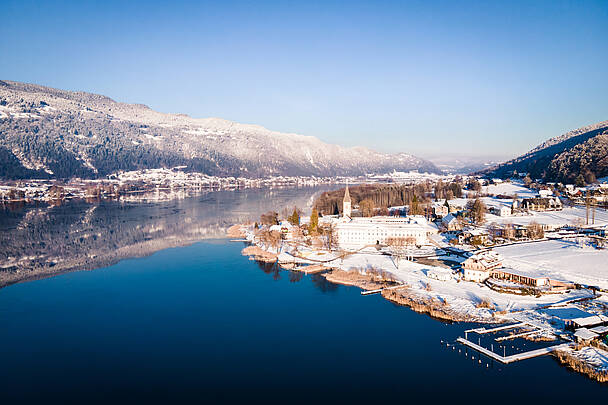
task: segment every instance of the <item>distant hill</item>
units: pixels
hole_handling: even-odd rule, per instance
[[[588,183],[593,182],[597,178],[608,176],[608,120],[574,130],[562,135],[548,140],[525,154],[514,159],[490,168],[481,171],[476,173],[494,177],[507,177],[512,175],[514,171],[521,173],[528,172],[533,179],[539,178],[549,181],[557,181],[571,183],[576,182],[579,175]]]
[[[314,137],[275,132],[256,125],[247,125],[216,118],[195,119],[183,114],[168,114],[157,112],[144,105],[120,103],[104,96],[89,93],[65,91],[37,85],[8,81],[0,81],[0,178],[67,178],[72,177],[93,178],[102,177],[118,171],[165,167],[186,166],[188,170],[219,176],[263,177],[273,175],[330,176],[417,170],[438,173],[438,169],[430,162],[405,153],[385,154],[361,147],[348,148],[325,143]]]

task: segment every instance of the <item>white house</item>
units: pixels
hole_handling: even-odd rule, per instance
[[[502,266],[502,259],[499,254],[493,251],[486,251],[474,255],[466,259],[463,263],[463,276],[466,281],[482,282],[488,279],[492,270]]]
[[[490,208],[490,212],[495,215],[503,217],[510,216],[511,216],[511,207],[510,207],[506,205],[500,205],[498,206],[492,207]]]
[[[441,223],[444,228],[448,231],[455,231],[463,229],[460,223],[456,217],[452,214],[448,214],[447,216],[443,217]]]
[[[441,218],[446,217],[449,213],[449,207],[444,204],[434,204],[433,207],[433,212],[436,217]]]

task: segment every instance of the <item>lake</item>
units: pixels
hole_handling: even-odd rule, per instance
[[[52,277],[20,283],[0,289],[0,389],[3,403],[44,402],[232,402],[346,402],[375,401],[466,403],[477,401],[500,403],[603,401],[608,388],[559,366],[549,355],[506,366],[492,362],[460,347],[445,346],[472,325],[443,323],[386,301],[378,295],[362,296],[357,288],[333,285],[320,276],[305,276],[251,261],[239,254],[245,244],[218,238],[235,217],[241,219],[288,205],[304,206],[321,188],[289,190],[258,190],[217,192],[175,201],[153,204],[87,203],[75,202],[56,207],[22,207],[2,211],[2,260],[16,262],[12,255],[38,257],[22,263],[24,271],[35,272],[51,259],[56,266],[81,265],[95,270],[68,272]],[[144,257],[123,258],[124,253]]]

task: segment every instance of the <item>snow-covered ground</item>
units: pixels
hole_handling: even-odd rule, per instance
[[[451,308],[462,314],[467,315],[474,319],[491,319],[491,313],[486,309],[476,307],[482,301],[488,301],[492,303],[497,311],[513,311],[531,309],[554,303],[563,302],[580,297],[586,297],[591,294],[585,290],[580,290],[562,294],[538,296],[506,294],[495,291],[484,285],[476,283],[463,281],[457,282],[456,279],[448,281],[441,281],[427,277],[429,270],[442,268],[402,260],[398,268],[390,256],[370,252],[354,254],[344,259],[338,259],[328,264],[346,270],[356,269],[363,270],[373,268],[388,271],[401,281],[409,285],[414,290],[421,294],[447,301]]]
[[[520,198],[525,197],[533,197],[537,195],[537,191],[529,189],[523,186],[523,184],[515,182],[508,183],[494,184],[486,186],[482,186],[482,193],[487,194],[492,196],[501,195],[507,195],[511,196],[517,194]]]
[[[501,224],[510,223],[522,225],[527,225],[532,222],[543,224],[555,227],[570,226],[577,224],[586,224],[586,209],[583,207],[569,207],[559,211],[535,212],[531,212],[524,214],[502,217],[490,214],[486,214],[486,223],[496,223]],[[599,226],[608,224],[608,213],[605,209],[597,208],[595,214],[595,225]],[[489,198],[485,200],[486,205],[491,205],[498,204],[502,202],[507,203],[505,200],[494,200],[494,204]],[[591,212],[588,219],[591,223]]]
[[[533,276],[546,276],[557,280],[574,282],[608,288],[608,250],[599,250],[592,247],[580,247],[575,241],[552,240],[539,242],[518,244],[493,249],[504,257],[503,266],[526,272]]]

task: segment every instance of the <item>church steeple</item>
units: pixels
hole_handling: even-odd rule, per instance
[[[351,200],[349,192],[348,185],[347,185],[345,189],[345,192],[343,202],[343,217],[348,218],[352,217],[351,216]]]

